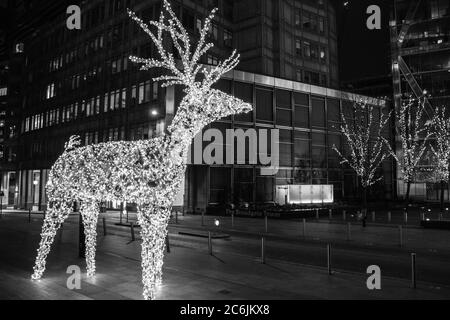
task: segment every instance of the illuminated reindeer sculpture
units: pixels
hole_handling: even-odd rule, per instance
[[[142,251],[143,294],[145,299],[154,299],[156,285],[160,283],[162,278],[162,267],[168,223],[173,202],[184,178],[188,149],[194,136],[205,126],[221,118],[234,114],[251,111],[251,105],[211,87],[225,73],[233,69],[238,63],[239,55],[235,52],[227,59],[214,67],[204,67],[199,60],[213,45],[205,42],[216,8],[206,19],[196,48],[192,51],[188,34],[166,0],[159,21],[150,21],[148,26],[132,12],[128,13],[151,38],[159,52],[160,60],[129,57],[133,62],[141,64],[141,70],[147,70],[151,68],[162,68],[169,72],[153,80],[163,82],[163,86],[183,85],[185,94],[171,124],[167,129],[167,133],[149,140],[108,142],[80,147],[78,137],[71,137],[63,153],[57,160],[51,169],[46,187],[49,205],[43,224],[40,244],[34,268],[33,279],[40,279],[45,269],[46,258],[58,229],[71,212],[74,201],[81,201],[80,209],[85,231],[87,275],[92,277],[95,273],[96,231],[100,201],[123,201],[136,203],[138,210],[138,221],[141,227]],[[181,60],[181,64],[178,68],[173,54],[164,49],[163,40],[165,35],[171,36],[164,39],[171,41]],[[151,32],[150,27],[155,27],[155,33]]]

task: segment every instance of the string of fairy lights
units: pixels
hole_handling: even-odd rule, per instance
[[[173,201],[183,181],[186,168],[186,160],[188,149],[195,135],[207,125],[221,118],[240,113],[252,111],[251,105],[220,91],[211,88],[223,75],[233,69],[239,63],[239,55],[234,51],[229,58],[212,67],[200,64],[200,58],[214,45],[205,42],[217,8],[205,19],[196,48],[192,50],[189,35],[173,11],[168,1],[164,0],[163,8],[158,21],[150,21],[148,25],[129,10],[129,15],[149,36],[157,48],[160,59],[130,56],[130,60],[141,65],[141,71],[159,67],[167,73],[152,79],[161,82],[163,87],[178,85],[184,86],[184,96],[166,133],[149,140],[127,141],[114,141],[79,147],[79,137],[73,136],[65,146],[65,150],[51,168],[46,187],[49,205],[42,228],[41,239],[34,268],[33,279],[40,279],[45,271],[46,258],[58,229],[70,213],[74,201],[81,201],[80,209],[86,234],[86,254],[87,276],[95,276],[95,261],[96,229],[100,202],[107,201],[135,202],[138,209],[138,221],[141,228],[142,244],[141,258],[143,294],[145,299],[154,299],[157,286],[162,282],[162,270],[167,229]],[[181,64],[176,60],[172,51],[166,49],[164,44],[168,34],[181,60]]]
[[[432,119],[433,133],[434,143],[430,145],[433,156],[434,155],[436,163],[434,172],[437,180],[442,181],[448,181],[449,177],[450,155],[450,118],[446,114],[446,107],[440,107],[442,108],[437,107],[435,110],[434,115]]]
[[[416,100],[411,94],[408,99],[402,102],[396,113],[398,124],[398,131],[401,144],[400,155],[399,157],[394,151],[392,155],[396,161],[400,169],[401,174],[401,178],[405,183],[409,183],[413,181],[421,160],[427,150],[428,142],[432,135],[432,133],[429,127],[425,111],[425,98],[421,97]]]
[[[354,101],[354,118],[347,117],[343,112],[341,113],[342,123],[339,129],[343,136],[345,144],[348,148],[348,152],[342,153],[334,144],[333,149],[341,159],[341,164],[348,164],[355,172],[360,179],[362,187],[366,188],[374,184],[382,179],[382,177],[377,177],[377,170],[382,162],[390,155],[390,147],[388,141],[383,137],[382,132],[389,120],[391,115],[390,113],[386,115],[383,112],[378,120],[374,122],[374,107],[365,101]]]

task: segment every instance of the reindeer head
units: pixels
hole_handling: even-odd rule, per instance
[[[147,25],[132,12],[128,11],[130,15],[150,37],[158,50],[161,59],[130,57],[131,61],[141,64],[141,70],[147,70],[151,68],[161,68],[166,70],[166,74],[152,79],[156,81],[161,81],[163,87],[175,85],[182,85],[186,95],[183,99],[172,124],[169,130],[185,130],[190,136],[211,122],[230,115],[252,110],[251,105],[217,90],[211,89],[211,86],[219,80],[221,76],[236,67],[239,62],[239,56],[235,49],[229,58],[212,67],[205,66],[200,63],[200,58],[206,54],[213,44],[205,42],[213,18],[217,9],[213,9],[205,21],[200,34],[200,38],[195,48],[191,49],[190,36],[172,10],[168,1],[164,0],[164,7],[160,15],[159,21],[151,21]],[[163,41],[165,33],[169,35],[173,46],[180,58],[180,63],[176,62],[172,52],[165,49]],[[149,26],[156,27],[155,32],[151,31]]]
[[[175,117],[171,125],[168,129],[172,134],[181,134],[183,141],[190,141],[202,128],[215,121],[228,116],[236,114],[248,112],[252,110],[252,105],[216,89],[210,89],[207,93],[195,95],[189,92],[183,99]]]

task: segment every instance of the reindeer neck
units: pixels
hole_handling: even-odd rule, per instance
[[[178,109],[171,123],[168,127],[168,132],[174,144],[185,144],[188,146],[190,145],[192,140],[197,132],[200,128],[196,127],[197,125],[196,118],[195,114],[189,114],[190,110],[190,104],[198,100],[192,99],[193,94],[188,91],[186,95],[182,100]],[[197,102],[198,105],[193,106],[193,108],[200,108],[201,102]]]

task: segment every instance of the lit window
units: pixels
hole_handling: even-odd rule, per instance
[[[15,46],[15,53],[22,53],[24,50],[24,44],[22,43],[17,43]]]
[[[138,103],[140,104],[144,102],[144,84],[143,82],[139,84]]]
[[[212,65],[217,65],[218,63],[218,58],[212,55],[208,54],[207,59],[207,61],[208,59],[207,64]]]
[[[54,89],[55,87],[54,83],[52,83],[47,86],[46,95],[46,99],[49,99],[55,96],[55,91]]]

